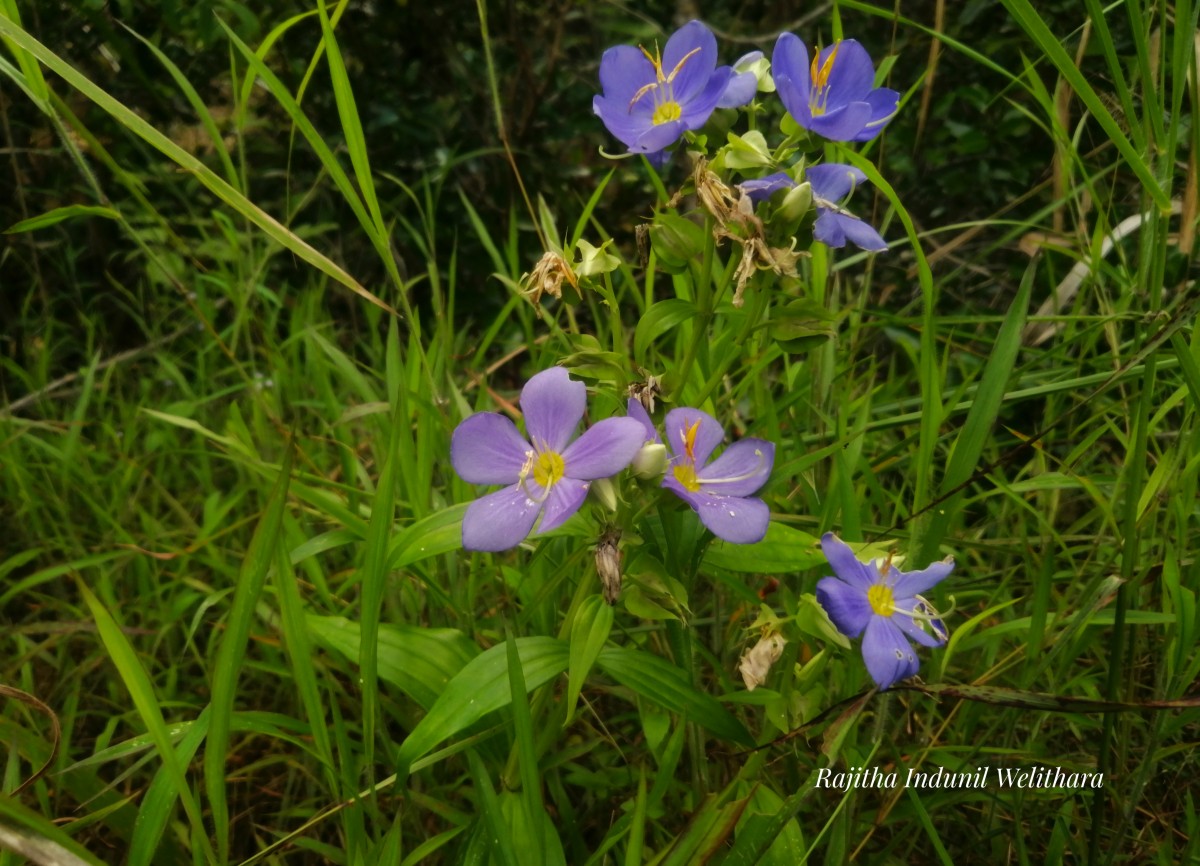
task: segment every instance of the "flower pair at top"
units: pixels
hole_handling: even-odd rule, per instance
[[[459,476],[469,483],[509,485],[470,503],[461,526],[464,549],[497,552],[516,546],[531,532],[540,515],[539,532],[556,529],[580,508],[593,481],[612,476],[628,466],[643,447],[659,438],[642,405],[630,400],[630,416],[602,419],[572,441],[586,408],[585,384],[569,378],[566,369],[555,367],[532,376],[519,397],[528,438],[522,437],[511,420],[492,411],[477,413],[460,422],[451,439],[451,462]],[[711,464],[709,458],[725,434],[718,421],[696,409],[675,409],[666,416],[666,429],[673,456],[662,484],[690,504],[706,527],[725,540],[746,544],[764,537],[770,514],[762,500],[746,498],[764,484],[773,464],[774,446],[763,440],[747,438],[733,444]]]
[[[747,104],[762,86],[755,71],[737,71],[760,66],[761,51],[748,54],[731,67],[716,67],[716,40],[710,30],[697,20],[684,25],[670,37],[661,56],[625,45],[607,49],[600,62],[600,79],[603,93],[593,98],[593,109],[613,135],[622,141],[631,153],[646,154],[656,166],[663,164],[666,149],[686,132],[701,128],[717,107],[734,108]],[[792,33],[780,35],[772,56],[774,86],[789,113],[801,127],[834,141],[866,141],[876,136],[897,110],[899,95],[895,90],[874,87],[874,67],[865,49],[855,40],[841,40],[815,54],[810,67],[806,46]]]

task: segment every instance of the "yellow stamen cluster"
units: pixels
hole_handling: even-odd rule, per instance
[[[551,451],[545,451],[539,455],[533,467],[533,478],[538,485],[548,489],[563,478],[565,468],[564,461],[558,453]]]
[[[674,467],[672,471],[677,482],[687,490],[692,493],[699,492],[701,488],[701,484],[697,476],[695,469],[694,464],[690,463],[682,463]]]
[[[810,111],[813,116],[820,116],[825,113],[828,97],[827,88],[829,79],[840,45],[840,41],[834,43],[824,62],[818,67],[820,52],[815,52],[812,60],[810,72],[811,88],[809,103]]]
[[[895,600],[891,586],[884,584],[874,584],[867,590],[867,599],[874,613],[889,618],[895,610]]]
[[[695,459],[694,450],[696,437],[700,424],[700,420],[696,420],[687,430],[681,430],[686,454],[689,461],[694,463]]]
[[[665,73],[662,66],[662,60],[657,47],[653,55],[642,46],[641,51],[654,68],[655,80],[640,88],[634,95],[629,104],[629,111],[646,93],[653,93],[655,106],[651,119],[654,125],[658,125],[679,119],[682,115],[682,108],[673,93],[673,82],[687,61],[701,50],[698,46],[684,56],[669,73]]]

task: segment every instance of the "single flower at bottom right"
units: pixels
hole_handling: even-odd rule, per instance
[[[816,591],[817,599],[838,629],[849,638],[863,636],[862,651],[867,670],[881,690],[917,673],[919,665],[909,638],[926,647],[943,646],[949,636],[940,615],[922,595],[950,574],[954,567],[953,558],[934,563],[922,570],[902,573],[893,565],[890,558],[864,563],[858,560],[849,546],[830,532],[821,539],[822,551],[837,575],[819,580]]]

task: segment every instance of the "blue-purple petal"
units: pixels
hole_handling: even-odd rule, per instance
[[[716,66],[717,54],[717,44],[712,32],[701,22],[693,20],[681,27],[669,38],[662,55],[663,74],[668,77],[679,63],[684,61],[671,84],[676,101],[682,104],[690,100],[704,89]],[[685,57],[696,48],[700,51],[683,61]]]
[[[577,511],[585,500],[589,487],[589,482],[571,478],[563,478],[551,488],[545,502],[542,520],[538,527],[538,533],[549,532],[562,524]]]
[[[757,76],[751,72],[733,74],[729,79],[717,104],[718,108],[737,108],[748,104],[754,97],[757,91],[758,83]]]
[[[621,104],[602,96],[594,96],[593,101],[593,111],[602,121],[611,134],[628,147],[634,147],[638,140],[652,125],[649,117],[643,114],[632,114]]]
[[[795,182],[786,172],[777,172],[761,178],[744,181],[738,185],[750,198],[752,202],[756,205],[767,199],[777,191],[785,189],[790,189],[795,186]]]
[[[470,416],[460,423],[453,433],[450,451],[451,462],[456,472],[465,482],[476,484],[510,484],[516,482],[531,447],[520,435],[511,420],[497,413],[483,412]]]
[[[871,119],[872,109],[867,102],[850,102],[829,110],[822,115],[814,115],[808,123],[802,125],[830,141],[853,141]]]
[[[844,215],[839,215],[844,238],[862,249],[871,252],[881,252],[887,250],[887,244],[877,230],[868,223],[863,220]]]
[[[660,152],[670,145],[675,143],[689,127],[685,117],[675,120],[656,125],[652,124],[640,135],[635,144],[629,147],[630,152],[651,154]]]
[[[784,33],[779,36],[773,51],[771,63],[772,73],[778,94],[786,109],[801,126],[806,127],[812,116],[809,106],[809,100],[811,84],[808,51],[802,40],[792,33]]]
[[[573,435],[586,410],[586,387],[581,381],[571,380],[563,367],[552,367],[531,377],[522,390],[520,401],[529,440],[539,452],[548,450],[561,453]]]
[[[594,425],[561,452],[565,477],[590,481],[615,475],[629,465],[635,455],[645,442],[645,429],[641,423],[634,419],[626,417],[616,417],[603,420]]]
[[[708,120],[724,92],[733,73],[730,67],[726,66],[718,69],[712,73],[703,89],[686,102],[681,104],[682,119],[686,124],[688,130],[700,129]]]
[[[760,541],[765,537],[770,519],[769,509],[761,499],[714,495],[704,491],[696,492],[683,491],[677,486],[664,483],[664,487],[671,489],[683,498],[697,513],[704,526],[720,539],[733,543],[748,544]]]
[[[848,196],[855,187],[866,182],[866,175],[859,169],[850,165],[834,163],[823,163],[805,169],[804,179],[810,183],[814,196],[833,203],[839,202]]]
[[[916,674],[919,666],[915,653],[902,632],[888,617],[872,616],[866,627],[862,644],[863,657],[870,675],[881,689],[887,689],[896,682]]]
[[[748,496],[756,492],[766,483],[773,466],[775,445],[771,442],[756,438],[744,438],[732,444],[715,460],[696,472],[703,493],[730,496]]]
[[[713,450],[720,444],[724,437],[724,430],[714,418],[701,410],[684,407],[671,410],[664,419],[664,431],[669,448],[678,460],[686,460],[686,435],[693,425],[698,424],[693,450],[694,463],[697,468],[702,467],[707,461]]]
[[[865,628],[873,613],[864,591],[836,578],[828,577],[819,581],[816,588],[816,598],[838,630],[848,637],[857,637]]]
[[[462,535],[464,549],[473,551],[498,552],[514,547],[527,537],[542,507],[541,503],[533,500],[517,485],[513,485],[477,499],[469,505],[463,520]]]
[[[639,400],[629,397],[627,403],[627,415],[641,424],[644,430],[645,436],[644,442],[660,442],[659,434],[645,408]]]
[[[655,81],[655,72],[652,65],[638,48],[626,44],[607,49],[601,57],[599,74],[603,95],[612,102],[613,107],[627,112],[630,106],[630,102],[640,89],[646,85]]]
[[[822,551],[833,569],[836,576],[864,593],[873,585],[880,582],[878,571],[872,566],[859,561],[850,547],[833,533],[825,533],[821,540]]]
[[[909,572],[900,572],[892,566],[889,580],[894,588],[894,592],[897,597],[910,597],[926,592],[944,579],[953,571],[955,564],[953,558],[932,563],[925,569]]]
[[[840,248],[845,246],[846,238],[842,223],[845,218],[840,214],[828,208],[817,207],[818,216],[813,228],[814,239],[832,248]]]
[[[854,140],[858,141],[866,141],[875,137],[897,112],[900,94],[896,91],[888,88],[877,88],[869,93],[864,100],[871,108],[871,118]]]
[[[822,67],[829,55],[836,50],[836,54],[826,82],[825,94],[827,110],[853,102],[863,101],[874,85],[874,66],[868,53],[856,40],[848,39],[835,43],[822,51],[818,63],[818,68]]]

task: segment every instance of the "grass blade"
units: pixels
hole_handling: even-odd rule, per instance
[[[278,544],[286,502],[294,448],[289,443],[285,458],[267,504],[266,512],[256,528],[241,567],[224,634],[218,648],[213,668],[210,729],[204,759],[205,785],[216,831],[217,847],[222,864],[229,859],[229,816],[225,789],[226,783],[225,772],[228,755],[233,707],[239,673],[244,660],[252,619]]]
[[[149,677],[124,633],[108,611],[83,582],[78,581],[79,590],[92,615],[102,642],[128,691],[140,718],[151,736],[165,769],[189,819],[193,837],[201,848],[205,860],[212,865],[218,862],[205,830],[198,804],[186,779],[183,766],[179,763],[170,732],[163,718],[161,708]]]

